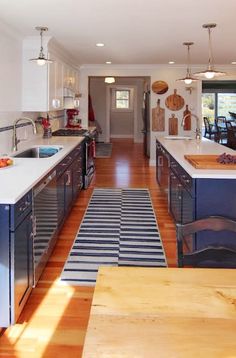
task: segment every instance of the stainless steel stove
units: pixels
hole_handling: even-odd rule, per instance
[[[89,130],[80,128],[62,128],[58,130],[57,130],[52,133],[53,136],[80,136],[84,137],[84,144],[85,148],[84,153],[85,153],[84,158],[84,166],[83,164],[84,170],[83,168],[84,173],[83,178],[84,176],[84,186],[83,184],[84,189],[87,189],[94,175],[95,169],[95,132],[90,132]]]
[[[89,131],[85,129],[79,129],[64,128],[57,130],[52,133],[53,136],[84,136],[86,137],[90,135]]]

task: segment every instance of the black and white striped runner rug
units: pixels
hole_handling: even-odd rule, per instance
[[[74,285],[95,285],[98,268],[102,265],[119,266],[167,267],[166,260],[158,228],[148,189],[95,189],[82,222],[63,270],[61,277],[62,281]]]

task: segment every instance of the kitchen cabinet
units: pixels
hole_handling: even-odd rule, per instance
[[[82,142],[60,163],[58,165],[56,169],[57,171],[57,177],[58,197],[59,209],[58,213],[59,217],[59,223],[62,223],[64,219],[69,212],[71,208],[73,203],[76,199],[79,193],[83,186],[83,150],[84,146]]]
[[[190,167],[188,172],[183,168],[186,164],[184,157],[185,151],[190,152],[199,151],[199,143],[185,141],[179,142],[168,141],[164,139],[157,140],[157,157],[162,155],[167,152],[169,160],[169,195],[168,199],[169,211],[176,223],[187,223],[192,221],[210,216],[222,216],[235,219],[236,215],[236,185],[234,173],[227,177],[229,171],[213,171],[201,170],[199,171]],[[217,242],[218,245],[229,245],[236,249],[236,244],[234,235],[230,233],[225,234],[224,232],[212,233],[206,230],[196,234],[194,237],[188,237],[183,244],[184,252],[188,253],[194,250],[201,250],[208,246]],[[163,169],[163,164],[158,167],[159,163],[157,158],[157,183],[163,183],[162,177]],[[206,146],[208,154],[208,141],[202,141],[201,146],[202,152]],[[214,144],[216,147],[216,152],[221,153],[224,149]],[[209,145],[212,152],[212,141]]]
[[[14,205],[0,205],[0,222],[1,226],[0,237],[0,290],[1,294],[0,309],[0,327],[6,327],[15,323],[21,312],[28,298],[33,286],[33,236],[32,213],[32,192],[30,191]]]
[[[23,78],[22,101],[22,111],[31,111],[46,112],[52,110],[56,110],[63,109],[63,67],[61,62],[57,58],[53,56],[54,62],[43,66],[39,66],[33,62],[27,61],[30,55],[28,51],[23,60]]]
[[[63,62],[55,49],[50,50],[50,46],[45,46],[45,52],[47,56],[53,60],[53,63],[42,66],[39,66],[35,63],[28,60],[38,55],[38,42],[36,47],[32,39],[25,39],[23,42],[23,70],[22,93],[22,111],[29,111],[44,112],[64,109],[64,87],[67,87],[75,93],[77,89],[77,78],[78,74],[76,69],[68,65]],[[48,49],[48,53],[46,53],[46,49]]]
[[[156,145],[156,178],[158,183],[163,190],[168,194],[169,188],[169,154],[159,142],[157,142]]]
[[[48,68],[49,74],[49,110],[59,110],[64,108],[63,86],[63,64],[59,59],[55,59],[53,63],[49,65],[49,70]]]
[[[69,90],[74,94],[77,93],[78,89],[78,71],[72,67],[66,64],[64,64],[64,73],[63,80],[64,88],[68,89]]]
[[[72,182],[73,184],[72,189],[72,193],[73,201],[76,200],[77,197],[79,193],[83,186],[83,177],[84,157],[84,152],[83,154],[84,147],[84,143],[82,143],[82,144],[76,147],[73,154],[74,158],[74,161],[72,165]]]
[[[181,223],[185,223],[190,222],[194,220],[195,214],[194,210],[195,206],[195,199],[194,194],[195,196],[194,188],[195,182],[177,162],[170,156],[170,167],[171,169],[170,174],[169,197],[169,210],[173,217],[176,222]]]

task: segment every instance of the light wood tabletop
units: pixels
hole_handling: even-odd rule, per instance
[[[152,268],[100,267],[94,295],[82,358],[140,358],[144,357],[151,358],[214,357],[224,357],[231,358],[236,357],[236,270],[231,269]]]

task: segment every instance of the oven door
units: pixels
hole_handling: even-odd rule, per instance
[[[95,159],[95,140],[92,138],[86,138],[85,147],[86,145],[85,154],[85,171],[84,184],[84,188],[87,189],[93,177],[95,170],[95,162],[94,157]]]

